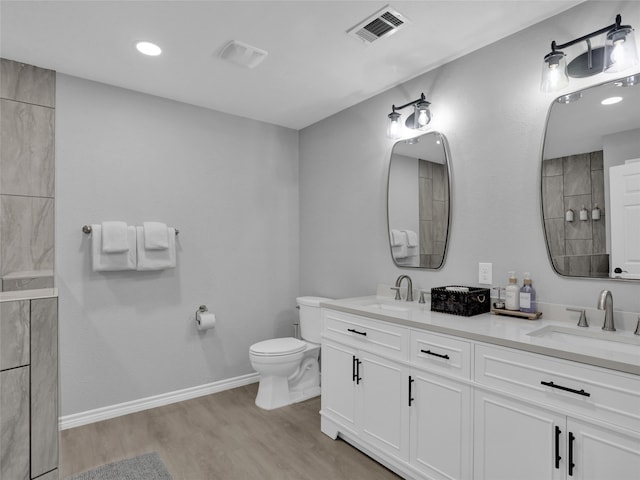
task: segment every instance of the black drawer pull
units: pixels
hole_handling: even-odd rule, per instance
[[[368,334],[365,332],[361,332],[350,328],[346,330],[349,332],[351,332],[360,335],[365,336]]]
[[[560,455],[560,436],[562,432],[558,426],[555,426],[555,468],[558,469],[560,468],[560,461],[562,458]]]
[[[356,372],[356,365],[357,359],[355,355],[353,355],[352,358],[352,381],[356,381],[358,375]]]
[[[590,393],[586,392],[584,389],[578,390],[577,390],[559,385],[554,384],[553,381],[548,382],[542,381],[541,380],[541,384],[547,386],[565,391],[584,396],[589,397],[590,397]]]
[[[450,359],[450,357],[446,354],[437,354],[439,353],[432,352],[429,350],[420,350],[420,352],[434,356],[445,359]]]
[[[573,455],[574,457],[573,447],[575,439],[574,433],[570,432],[569,431],[568,438],[569,436],[568,449],[568,474],[569,476],[573,476],[573,472],[575,465],[573,461],[574,460]]]
[[[409,407],[412,406],[412,402],[416,399],[412,397],[412,384],[415,380],[410,376],[409,375],[408,390],[408,405]]]

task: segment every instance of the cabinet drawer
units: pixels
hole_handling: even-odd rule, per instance
[[[410,358],[413,364],[418,368],[423,367],[428,370],[452,375],[470,380],[471,366],[471,347],[470,343],[447,336],[424,331],[411,330],[411,354]]]
[[[569,411],[575,414],[580,414],[635,430],[640,432],[640,377],[527,352],[478,344],[475,348],[475,379],[478,384],[488,385],[525,398]]]
[[[336,311],[324,309],[324,333],[325,337],[372,352],[400,359],[408,359],[409,329],[389,323]]]
[[[0,303],[0,370],[3,370],[27,365],[29,363],[30,351],[29,349],[30,341],[29,331],[30,333],[29,320],[30,312],[28,299],[23,301],[18,301],[4,302]]]

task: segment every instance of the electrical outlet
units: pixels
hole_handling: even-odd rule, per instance
[[[492,285],[492,263],[479,263],[478,276],[478,283],[485,285]]]

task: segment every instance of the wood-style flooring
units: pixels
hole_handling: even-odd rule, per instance
[[[262,410],[255,406],[254,401],[257,391],[257,383],[247,386],[67,430],[61,432],[60,457],[60,478],[105,464],[153,451],[158,452],[175,480],[320,480],[380,480],[400,478],[342,440],[333,440],[320,432],[320,397],[271,411]]]

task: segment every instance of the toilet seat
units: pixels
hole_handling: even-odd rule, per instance
[[[270,356],[268,357],[290,355],[306,350],[307,343],[292,337],[286,337],[284,338],[278,338],[262,341],[255,344],[250,347],[250,353],[257,356]]]

